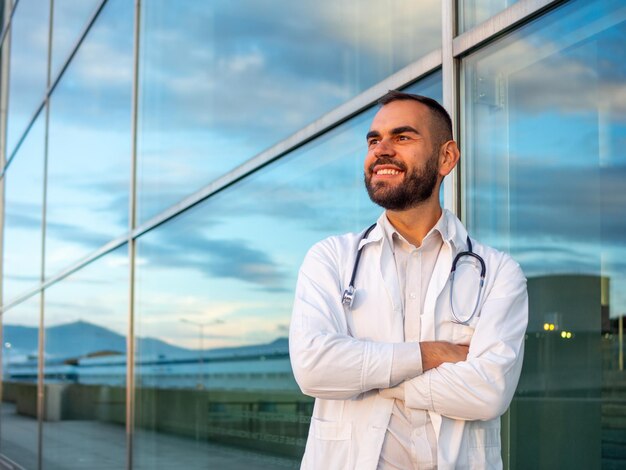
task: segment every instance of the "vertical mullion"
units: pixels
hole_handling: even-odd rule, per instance
[[[4,272],[4,230],[5,208],[5,179],[4,171],[6,160],[6,138],[7,110],[9,67],[10,30],[8,32],[8,20],[3,27],[3,32],[0,41],[0,109],[0,167],[2,170],[2,176],[0,180],[0,404],[2,403],[4,370],[3,366],[4,360],[3,354],[4,346],[3,326],[4,322],[3,310],[4,302],[3,288]],[[4,7],[4,14],[11,8],[10,2],[5,2]],[[0,445],[2,441],[2,419],[0,415]],[[0,446],[0,454],[3,452]]]
[[[42,218],[41,253],[40,281],[43,286],[45,278],[45,261],[46,257],[45,248],[46,242],[47,208],[48,164],[49,118],[49,94],[51,79],[51,62],[53,29],[54,7],[54,0],[50,0],[49,5],[49,19],[46,86],[46,94],[44,103],[45,117],[43,185]],[[40,296],[39,314],[38,357],[37,391],[38,447],[37,465],[39,470],[43,469],[43,424],[45,409],[44,365],[45,351],[45,292],[42,288]]]
[[[442,0],[442,70],[443,104],[451,117],[453,125],[453,133],[460,146],[459,135],[459,92],[458,73],[459,63],[453,54],[453,40],[456,34],[457,14],[457,0]],[[444,206],[461,218],[460,179],[460,168],[458,164],[453,171],[444,181]]]
[[[137,162],[137,141],[138,99],[140,23],[141,1],[135,0],[133,71],[131,114],[131,167],[130,176],[128,250],[129,262],[129,307],[127,339],[126,380],[126,435],[127,469],[131,470],[133,466],[133,447],[135,404],[135,372],[134,368],[135,354],[134,311],[135,285],[135,261],[136,241],[133,236],[133,232],[136,226],[136,196]]]

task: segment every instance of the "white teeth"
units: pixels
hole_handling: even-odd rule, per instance
[[[393,169],[384,169],[377,171],[376,175],[395,175],[400,173],[401,172]]]

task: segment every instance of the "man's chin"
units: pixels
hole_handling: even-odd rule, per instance
[[[369,195],[370,199],[376,204],[380,206],[385,209],[389,209],[397,205],[397,195],[388,193],[390,192],[384,191],[377,190],[379,191],[370,192]]]

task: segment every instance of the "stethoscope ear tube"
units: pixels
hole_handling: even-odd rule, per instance
[[[471,319],[476,315],[479,306],[485,278],[486,274],[486,266],[482,257],[473,252],[471,240],[468,235],[467,240],[468,250],[458,253],[453,260],[449,279],[450,283],[450,309],[455,323],[459,324],[468,325]],[[480,273],[480,279],[477,298],[471,314],[466,320],[461,320],[456,314],[454,310],[453,297],[455,274],[458,262],[463,256],[469,256],[477,260],[481,266]],[[342,294],[341,302],[346,308],[351,309],[353,305],[356,292],[355,281],[364,245],[358,248],[349,284]],[[368,237],[369,233],[377,226],[373,223],[364,233],[360,240],[359,244]],[[477,317],[481,317],[479,311]]]
[[[342,296],[342,304],[351,310],[353,304],[356,291],[355,285],[355,280],[363,248],[363,246],[358,248],[357,253],[348,288],[344,292]],[[367,238],[370,232],[375,228],[377,224],[375,223],[366,230],[361,238],[359,243]]]
[[[457,254],[453,261],[450,276],[450,284],[449,297],[451,313],[454,318],[454,323],[465,325],[468,325],[472,318],[478,313],[477,318],[481,317],[478,311],[482,292],[484,286],[484,282],[486,274],[486,266],[482,257],[473,252],[471,240],[468,235],[467,240],[468,250]],[[468,256],[472,257],[478,261],[481,267],[480,274],[480,278],[477,298],[471,314],[466,320],[461,320],[456,314],[454,307],[453,297],[455,274],[458,262],[463,256]]]

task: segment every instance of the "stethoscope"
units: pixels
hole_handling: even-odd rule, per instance
[[[458,324],[467,325],[477,313],[477,318],[480,318],[480,311],[478,311],[486,273],[486,266],[483,258],[474,252],[469,235],[467,238],[467,251],[459,252],[455,257],[452,264],[449,280],[450,282],[450,292],[449,297],[450,301],[451,313],[454,318],[453,322]],[[454,309],[453,295],[455,278],[458,263],[464,257],[470,257],[476,259],[480,265],[480,278],[477,297],[471,314],[463,321],[457,314]],[[355,280],[363,248],[366,244],[362,243],[376,226],[378,224],[372,224],[364,233],[360,241],[357,253],[348,287],[343,293],[341,301],[348,309],[352,308],[356,291],[355,284]]]

